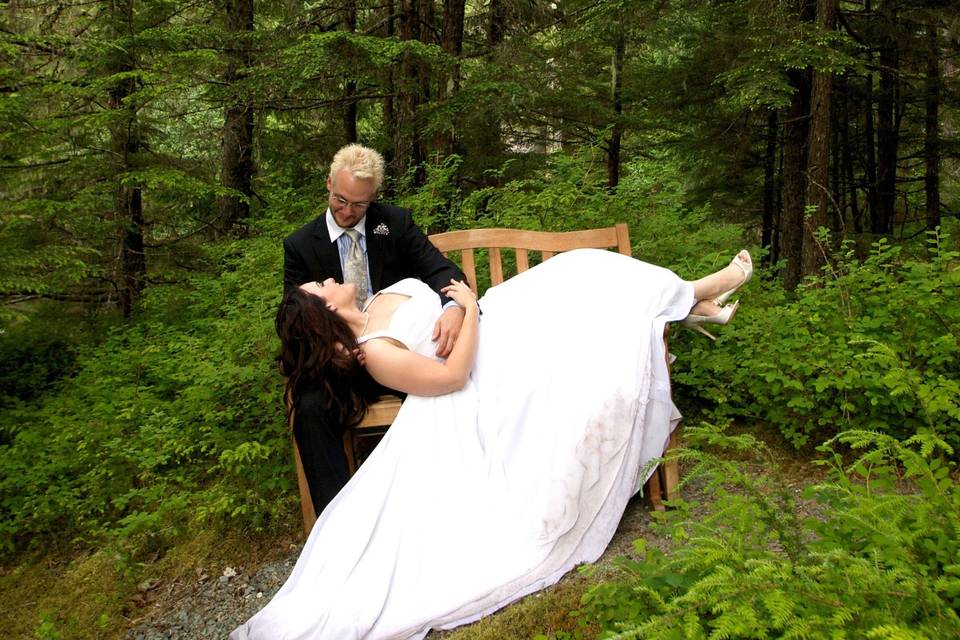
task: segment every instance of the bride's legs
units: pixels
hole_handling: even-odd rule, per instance
[[[728,266],[710,275],[692,282],[696,303],[692,308],[690,314],[682,321],[683,325],[704,334],[711,339],[717,339],[704,328],[703,324],[716,324],[725,325],[732,319],[738,307],[738,303],[723,306],[724,302],[743,284],[747,281],[752,273],[752,262],[747,250],[742,250]]]
[[[692,312],[701,315],[713,315],[719,312],[720,307],[711,301],[731,289],[742,283],[745,277],[744,271],[738,266],[732,263],[726,267],[708,276],[699,279],[693,282],[694,292],[694,298],[699,302],[693,307]],[[741,261],[750,264],[751,260],[748,251],[744,250],[737,254]]]

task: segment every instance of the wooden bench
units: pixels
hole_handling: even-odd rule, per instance
[[[515,257],[515,267],[517,274],[526,270],[530,267],[529,251],[539,252],[541,261],[548,259],[557,253],[579,248],[615,249],[625,255],[632,255],[627,224],[619,223],[612,227],[570,232],[542,232],[506,229],[479,229],[448,232],[429,236],[430,241],[445,255],[459,251],[461,255],[461,266],[473,291],[480,295],[477,283],[477,249],[487,250],[490,286],[502,283],[504,279],[504,249],[512,249]],[[351,477],[358,467],[357,452],[361,438],[380,437],[392,423],[401,407],[401,399],[395,396],[384,396],[370,407],[362,422],[344,433],[343,444]],[[675,498],[680,473],[676,461],[668,461],[656,470],[644,486],[644,495],[652,508],[663,511],[662,500]],[[308,486],[295,439],[293,443],[305,532],[309,533],[316,519]],[[676,434],[672,434],[668,449],[676,445]],[[665,346],[667,337],[665,329],[664,338]]]

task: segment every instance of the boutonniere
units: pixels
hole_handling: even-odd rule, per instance
[[[373,235],[380,235],[385,236],[389,235],[389,229],[385,223],[381,223],[375,227],[373,231]]]

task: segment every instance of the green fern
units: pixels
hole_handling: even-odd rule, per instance
[[[705,425],[687,430],[688,439],[703,448],[678,451],[677,457],[693,462],[692,473],[685,474],[687,483],[702,481],[715,498],[710,514],[696,516],[682,500],[658,527],[676,543],[669,556],[637,544],[640,560],[621,560],[619,579],[594,586],[583,598],[582,613],[603,627],[602,639],[623,638],[935,638],[960,636],[960,564],[960,492],[942,456],[953,453],[948,443],[934,434],[919,434],[902,443],[882,433],[860,431],[841,434],[822,447],[832,477],[808,490],[805,496],[826,506],[823,517],[801,521],[795,497],[785,489],[768,449],[750,435],[726,436],[721,428]],[[848,447],[859,454],[846,464],[836,446]],[[747,468],[761,463],[768,473],[751,474]]]

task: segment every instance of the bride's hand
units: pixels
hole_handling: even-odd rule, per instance
[[[360,348],[358,347],[353,350],[352,355],[360,365],[360,366],[365,367],[366,365],[366,353]]]
[[[451,278],[451,284],[441,289],[444,294],[456,302],[462,307],[466,309],[476,305],[477,297],[466,283]]]

